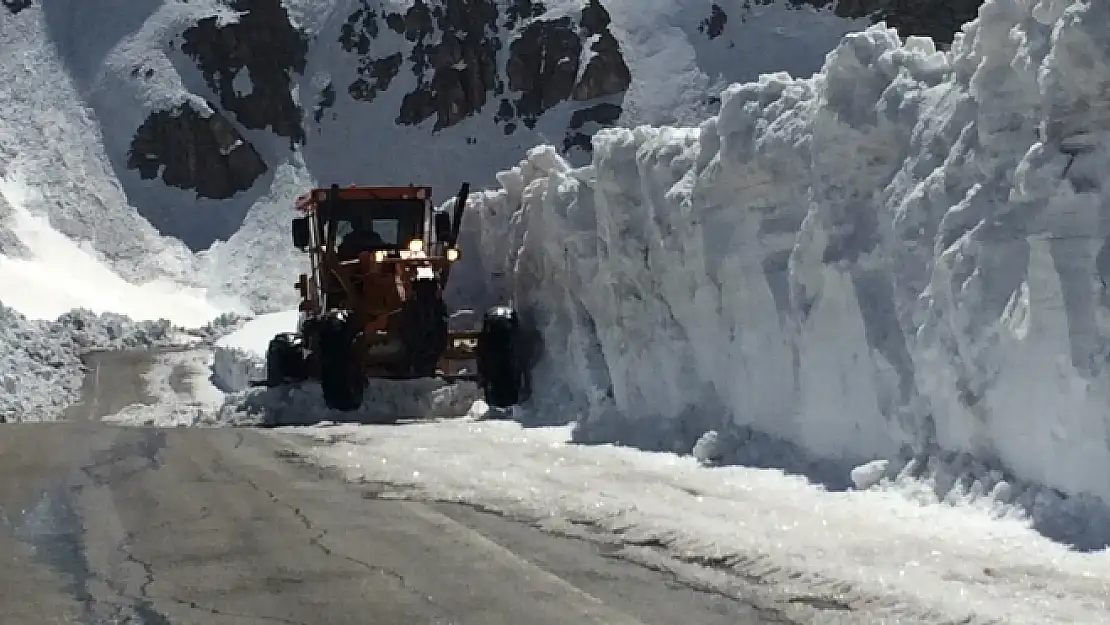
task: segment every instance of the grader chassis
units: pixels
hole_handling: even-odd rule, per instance
[[[316,188],[297,199],[296,208],[301,214],[292,223],[293,246],[309,255],[310,272],[300,275],[296,285],[301,297],[297,331],[276,335],[269,343],[266,358],[266,380],[258,384],[273,387],[313,380],[319,381],[327,408],[349,412],[360,408],[368,378],[399,380],[434,377],[478,381],[490,406],[507,407],[519,402],[528,385],[518,314],[509,306],[497,306],[486,311],[480,331],[462,332],[449,330],[449,313],[442,294],[454,264],[459,260],[458,235],[470,187],[464,183],[456,199],[453,216],[433,209],[431,187],[360,186]],[[459,374],[458,365],[466,361],[476,364],[476,373]]]

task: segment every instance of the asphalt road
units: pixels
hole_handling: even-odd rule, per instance
[[[289,462],[280,440],[258,430],[115,428],[95,420],[132,402],[148,400],[136,379],[149,365],[149,354],[106,354],[90,359],[91,374],[84,403],[71,409],[68,423],[3,426],[0,430],[0,625],[104,624],[159,625],[405,625],[409,624],[500,625],[714,625],[780,622],[744,603],[677,583],[672,577],[611,557],[591,542],[554,536],[519,523],[463,507],[384,498],[389,485],[352,485],[302,463]]]

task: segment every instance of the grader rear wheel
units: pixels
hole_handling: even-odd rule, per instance
[[[497,408],[507,408],[520,403],[527,385],[526,380],[527,373],[519,321],[515,311],[505,306],[498,306],[491,309],[485,314],[478,345],[478,372],[487,405]]]

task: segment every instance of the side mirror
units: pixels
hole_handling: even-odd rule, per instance
[[[445,212],[440,211],[434,213],[434,219],[435,241],[443,243],[451,243],[450,237],[452,232],[451,227],[451,220],[449,215]]]
[[[292,220],[292,232],[293,246],[303,251],[309,246],[310,233],[309,230],[309,217],[303,217]]]

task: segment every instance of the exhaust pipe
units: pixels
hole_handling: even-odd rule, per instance
[[[456,198],[452,223],[451,240],[450,242],[452,246],[457,245],[459,235],[461,226],[461,221],[470,190],[470,184],[464,181]]]

